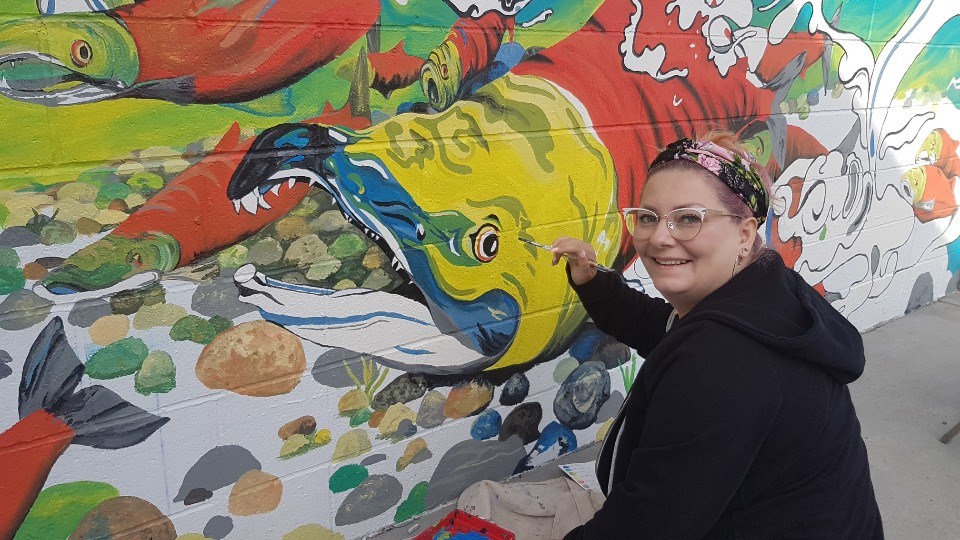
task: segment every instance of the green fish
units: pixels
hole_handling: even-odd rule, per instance
[[[139,72],[139,63],[136,46],[130,34],[117,20],[100,13],[78,13],[65,17],[42,17],[12,20],[0,25],[0,95],[21,101],[52,105],[65,105],[103,100],[121,95],[134,85]]]

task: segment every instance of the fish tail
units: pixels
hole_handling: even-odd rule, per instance
[[[4,504],[0,505],[0,538],[12,537],[40,492],[53,465],[71,443],[106,449],[122,448],[142,442],[170,419],[149,413],[131,404],[109,389],[96,385],[76,391],[85,369],[66,339],[62,320],[56,316],[43,329],[31,347],[25,359],[19,391],[19,421],[0,435],[0,491],[4,495]]]

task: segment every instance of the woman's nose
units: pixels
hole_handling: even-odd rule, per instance
[[[661,245],[673,243],[675,240],[672,235],[670,229],[672,224],[665,218],[660,218],[657,223],[651,236],[650,241],[655,244]]]

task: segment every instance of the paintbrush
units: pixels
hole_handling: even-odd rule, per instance
[[[553,253],[553,249],[551,247],[526,238],[518,237],[518,240],[525,243]],[[586,262],[597,270],[600,271],[614,273],[618,271],[593,261],[587,260]],[[579,256],[567,254],[561,254],[570,259],[579,259]]]

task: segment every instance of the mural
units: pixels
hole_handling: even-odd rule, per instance
[[[310,2],[299,0],[15,0],[0,15],[0,116],[8,134],[0,150],[0,399],[0,539],[107,538],[136,531],[154,538],[354,538],[403,521],[451,499],[480,478],[502,479],[603,438],[643,359],[594,328],[550,255],[525,241],[548,243],[563,233],[592,241],[600,260],[635,286],[656,294],[622,229],[617,208],[636,205],[651,156],[674,139],[715,128],[739,132],[775,179],[775,201],[763,235],[787,261],[860,329],[873,327],[957,289],[960,278],[960,222],[957,218],[960,76],[956,73],[960,7],[950,0],[884,3],[849,0],[381,0]]]

